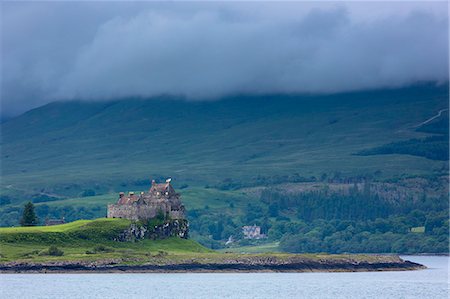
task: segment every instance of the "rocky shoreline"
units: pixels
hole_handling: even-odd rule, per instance
[[[140,273],[199,272],[353,272],[376,271],[400,271],[426,269],[426,267],[417,263],[403,260],[398,257],[378,257],[373,260],[359,260],[350,258],[344,259],[323,259],[293,258],[285,260],[280,260],[273,257],[266,257],[262,258],[251,257],[239,259],[216,261],[212,262],[203,260],[178,261],[176,262],[169,259],[164,261],[135,264],[125,263],[121,260],[82,261],[34,262],[12,262],[0,264],[0,273],[87,273],[91,272],[100,273],[117,273],[121,272]]]

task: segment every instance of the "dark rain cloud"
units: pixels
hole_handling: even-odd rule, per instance
[[[336,92],[374,88],[403,86],[420,81],[448,82],[448,20],[446,3],[328,3],[267,3],[263,4],[241,3],[120,3],[76,2],[56,3],[2,2],[2,114],[15,114],[51,101],[65,99],[101,100],[129,96],[149,97],[164,94],[180,95],[192,100],[209,100],[236,93]]]

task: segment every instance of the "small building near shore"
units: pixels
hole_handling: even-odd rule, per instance
[[[259,226],[254,225],[252,226],[243,226],[242,229],[243,234],[245,239],[262,239],[267,237],[266,235],[261,233],[261,227]]]

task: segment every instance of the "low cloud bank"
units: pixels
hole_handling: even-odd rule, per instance
[[[145,3],[137,5],[116,4],[107,10],[101,10],[102,4],[25,4],[21,3],[3,7],[2,100],[3,113],[14,114],[50,101],[62,99],[108,99],[127,96],[142,96],[147,97],[164,94],[180,95],[192,100],[211,100],[235,93],[287,93],[298,92],[327,93],[374,88],[405,86],[420,81],[448,82],[448,19],[446,3],[398,4],[388,9],[389,3],[359,5],[326,3],[315,5],[301,3],[267,4],[257,8],[249,4],[198,4],[189,6],[185,3],[168,5]]]

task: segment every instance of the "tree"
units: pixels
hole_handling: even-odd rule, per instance
[[[27,202],[29,203],[25,204],[23,213],[22,218],[19,223],[23,226],[36,226],[38,223],[38,219],[36,215],[34,206],[31,202]]]

